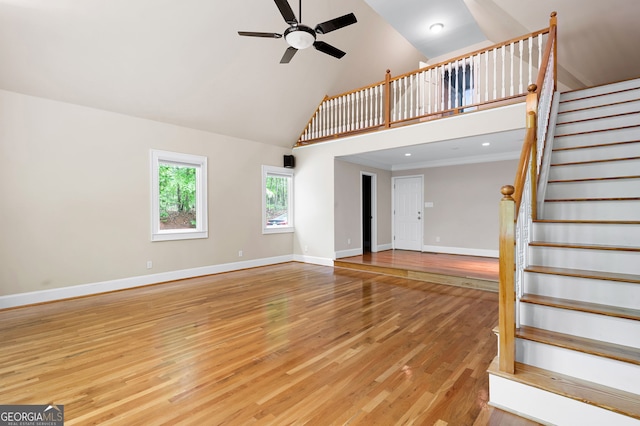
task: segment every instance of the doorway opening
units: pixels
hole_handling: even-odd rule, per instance
[[[372,173],[361,172],[361,221],[362,249],[363,253],[377,252],[376,217],[376,175]]]

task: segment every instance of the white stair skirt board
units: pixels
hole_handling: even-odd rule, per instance
[[[607,146],[603,146],[587,147],[578,149],[554,151],[552,155],[552,164],[592,161],[596,160],[615,159],[634,157],[640,157],[640,129],[638,129],[638,137],[639,141],[634,143],[614,144]],[[640,176],[640,170],[635,174]]]
[[[563,148],[577,147],[621,142],[633,141],[640,140],[640,126],[633,126],[631,127],[626,127],[597,132],[571,135],[554,138],[553,147],[555,150]]]
[[[516,338],[516,361],[530,365],[606,386],[637,394],[640,400],[640,366],[633,364],[572,350],[524,339]]]
[[[605,409],[588,404],[498,376],[490,373],[489,377],[490,393],[490,405],[539,422],[560,426],[640,426],[640,421]]]
[[[548,183],[545,199],[593,198],[640,197],[640,178],[627,178],[625,179],[598,180],[592,181],[552,182]],[[640,169],[636,172],[640,177]]]
[[[559,119],[563,122],[572,121],[575,119],[566,117],[572,117],[574,113],[580,114],[592,110],[589,114],[596,114],[600,110],[607,110],[615,105],[622,105],[629,101],[634,101],[640,99],[640,89],[634,89],[621,92],[611,93],[594,97],[588,97],[575,100],[569,100],[565,99],[565,95],[561,93],[559,109]],[[615,108],[609,111],[615,111]],[[606,113],[601,115],[607,115]],[[585,116],[589,117],[590,115]]]
[[[640,224],[615,224],[581,223],[539,223],[533,223],[532,233],[534,241],[541,241],[559,243],[592,244],[607,245],[636,246],[640,246]]]
[[[531,265],[538,265],[551,267],[599,271],[615,273],[640,275],[640,252],[609,250],[588,249],[529,246],[529,261]]]
[[[640,309],[640,284],[621,281],[615,281],[558,275],[524,272],[524,293],[571,300],[582,302],[594,303],[631,309]]]
[[[538,328],[577,336],[636,348],[640,348],[640,321],[557,308],[522,302],[520,306],[520,324]]]
[[[640,113],[635,113],[631,114],[610,117],[604,117],[593,120],[564,124],[557,124],[555,133],[556,137],[564,135],[586,132],[596,131],[606,129],[611,129],[626,126],[633,126],[640,125]]]
[[[581,164],[563,165],[551,165],[548,179],[552,181],[559,180],[597,178],[628,176],[632,176],[637,175],[640,168],[640,158],[628,160]]]
[[[628,80],[594,87],[568,92],[562,93],[562,99],[567,101],[589,97],[598,96],[640,87],[640,79],[636,78],[637,79]]]

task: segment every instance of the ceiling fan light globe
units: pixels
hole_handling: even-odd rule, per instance
[[[310,28],[305,26],[300,25],[291,27],[285,31],[284,36],[285,39],[290,46],[295,48],[299,50],[305,49],[313,45],[315,41],[315,32]]]

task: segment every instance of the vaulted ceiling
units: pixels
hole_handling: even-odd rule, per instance
[[[387,67],[396,75],[418,68],[418,62],[467,46],[497,42],[548,26],[549,12],[558,10],[561,77],[570,88],[640,76],[639,24],[640,4],[637,0],[562,0],[375,0],[304,0],[302,21],[310,26],[353,11],[359,23],[321,36],[323,40],[348,53],[341,61],[312,49],[300,51],[288,65],[278,63],[287,46],[285,40],[238,37],[237,31],[283,32],[287,27],[273,0],[0,0],[0,89],[72,103],[286,147],[293,145],[321,98],[382,80]],[[445,24],[445,30],[435,38],[424,29],[436,20]],[[298,2],[291,1],[292,10],[298,11]]]

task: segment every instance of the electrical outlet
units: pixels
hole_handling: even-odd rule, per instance
[[[244,256],[243,255],[243,251],[241,250],[239,250],[238,255],[240,257]]]
[[[148,260],[146,264],[147,269],[152,269],[153,265],[153,262],[150,260]]]
[[[350,245],[351,244],[351,240],[349,237],[347,240],[347,244]]]
[[[441,240],[439,236],[436,236],[435,239],[436,242],[440,242]]]
[[[307,253],[308,251],[308,247],[306,244],[304,247],[304,252]]]

